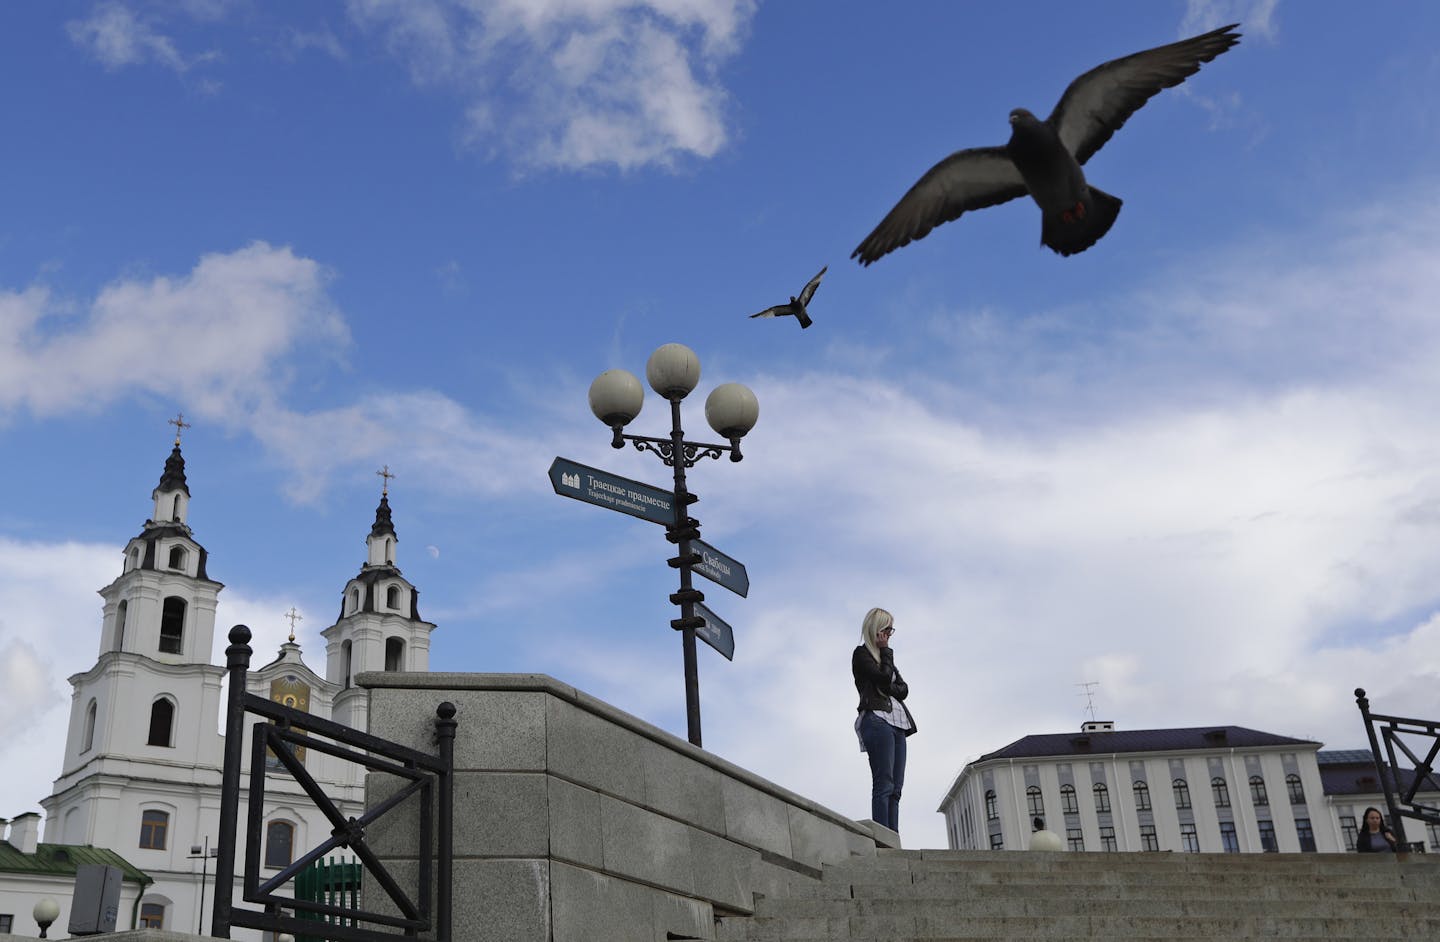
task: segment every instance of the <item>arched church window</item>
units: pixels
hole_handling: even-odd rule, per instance
[[[384,551],[385,557],[385,563],[394,565],[394,539],[387,537],[385,541]]]
[[[170,549],[169,558],[169,568],[179,570],[183,570],[186,565],[186,552],[184,548],[180,546],[175,546]]]
[[[163,604],[159,643],[159,651],[163,653],[178,654],[182,653],[185,616],[186,612],[186,602],[178,596],[166,597]]]
[[[85,715],[81,752],[89,751],[93,746],[94,735],[98,711],[96,700],[91,699],[87,707]]]
[[[349,612],[354,613],[358,611],[360,606],[360,593],[358,588],[351,589],[349,607]]]
[[[140,554],[140,549],[137,547],[132,549],[129,558],[129,568],[134,569],[139,567],[141,559]]]
[[[154,929],[158,930],[164,928],[164,915],[165,907],[158,903],[141,903],[139,916],[141,929]]]
[[[404,643],[402,638],[392,637],[386,640],[385,657],[385,670],[393,672],[403,671]]]
[[[353,673],[353,655],[352,642],[349,640],[345,640],[342,645],[343,666],[344,670],[343,685],[347,690],[351,685],[351,681]]]
[[[143,810],[139,844],[140,849],[153,849],[162,850],[166,849],[169,814],[163,810]]]
[[[392,585],[387,588],[387,608],[391,610],[399,610],[400,606],[400,591],[399,586]]]
[[[123,650],[125,629],[128,612],[128,600],[121,600],[118,604],[116,617],[115,650],[119,651]]]
[[[173,500],[172,507],[172,514],[171,519],[175,521],[179,521],[180,517],[181,499],[179,494],[176,494]]]
[[[173,731],[174,703],[164,696],[155,700],[152,705],[147,745],[169,747],[173,745],[172,735]]]
[[[287,866],[292,862],[293,853],[294,826],[290,821],[278,820],[269,823],[266,828],[265,867],[279,869]]]

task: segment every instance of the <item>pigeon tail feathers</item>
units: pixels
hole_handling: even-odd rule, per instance
[[[1074,209],[1045,212],[1042,217],[1041,243],[1064,257],[1084,251],[1096,243],[1111,227],[1117,218],[1123,201],[1091,185],[1087,198]]]
[[[796,310],[796,316],[802,329],[807,328],[814,322],[812,320],[803,307]]]

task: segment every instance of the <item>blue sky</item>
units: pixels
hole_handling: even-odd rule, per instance
[[[704,539],[749,566],[749,599],[707,585],[707,604],[736,628],[736,661],[700,650],[706,747],[854,817],[868,816],[868,774],[855,745],[848,657],[870,605],[890,608],[917,719],[902,827],[911,846],[944,846],[936,803],[965,761],[1025,734],[1075,729],[1084,717],[1078,683],[1097,681],[1096,714],[1125,728],[1236,723],[1352,748],[1364,742],[1350,690],[1365,685],[1377,709],[1430,716],[1440,659],[1440,419],[1440,272],[1440,9],[1431,4],[1153,2],[972,4],[750,3],[735,0],[360,1],[326,4],[118,1],[8,4],[0,14],[0,428],[6,496],[0,517],[0,764],[0,815],[35,809],[59,768],[69,685],[98,652],[99,589],[119,573],[121,548],[147,517],[177,411],[185,412],[192,527],[224,584],[218,624],[249,623],[262,653],[282,641],[291,605],[312,667],[346,580],[357,571],[387,463],[403,572],[419,586],[436,670],[546,672],[683,736],[681,660],[660,528],[553,495],[545,471],[557,455],[662,485],[668,471],[651,456],[615,450],[585,404],[589,381],[607,367],[640,373],[655,346],[682,341],[699,354],[704,376],[685,413],[690,436],[708,439],[702,397],[726,380],[751,385],[762,409],[742,463],[704,462],[691,473]],[[1038,246],[1039,211],[1026,200],[968,215],[863,270],[846,257],[922,172],[956,148],[1004,143],[1013,106],[1047,114],[1070,79],[1103,61],[1239,20],[1242,44],[1142,109],[1086,166],[1091,181],[1126,201],[1116,226],[1095,248],[1065,260]],[[788,297],[828,263],[809,329],[746,316]],[[666,410],[653,393],[631,431],[659,434]]]

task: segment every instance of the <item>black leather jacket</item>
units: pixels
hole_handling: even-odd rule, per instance
[[[904,701],[908,696],[909,688],[893,664],[893,649],[880,647],[881,661],[878,665],[862,643],[857,646],[852,656],[852,673],[859,697],[857,712],[877,710],[887,712],[891,709],[890,697],[894,698],[901,706],[911,725],[906,735],[913,734],[916,728],[913,717]]]

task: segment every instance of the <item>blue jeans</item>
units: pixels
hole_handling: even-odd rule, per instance
[[[873,713],[868,711],[861,716],[860,735],[865,746],[872,774],[872,820],[898,833],[898,810],[904,778],[906,759],[906,733],[892,726]]]

